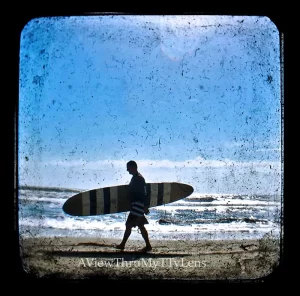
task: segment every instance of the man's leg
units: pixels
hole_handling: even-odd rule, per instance
[[[119,249],[124,249],[125,247],[125,245],[131,233],[132,226],[127,224],[126,227],[123,238],[122,242],[118,245],[115,247]]]
[[[152,248],[152,247],[149,240],[148,233],[145,227],[143,226],[145,225],[141,225],[140,227],[139,225],[139,228],[141,232],[143,238],[146,244],[146,246],[145,250],[151,250]]]

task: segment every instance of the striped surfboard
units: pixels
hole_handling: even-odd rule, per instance
[[[107,187],[81,192],[69,198],[63,205],[63,211],[67,214],[74,216],[89,216],[107,214],[122,212],[126,212],[130,210],[130,202],[128,194],[129,186],[127,185],[118,185],[120,186]],[[192,186],[186,184],[174,182],[170,183],[166,182],[164,183],[147,183],[147,191],[150,196],[150,203],[149,208],[154,207],[173,202],[186,197],[192,194],[194,190]]]

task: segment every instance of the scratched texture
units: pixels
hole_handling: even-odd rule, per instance
[[[20,42],[20,82],[18,152],[19,185],[26,186],[69,188],[80,190],[110,186],[128,183],[130,179],[126,171],[126,162],[132,159],[137,161],[141,172],[148,182],[181,182],[191,184],[197,193],[281,195],[281,120],[280,41],[279,31],[271,20],[265,17],[185,16],[109,16],[55,17],[34,19],[26,25],[22,32]],[[29,231],[32,237],[40,235],[45,224],[45,213],[41,205],[37,202],[31,210],[40,222],[39,227]],[[23,210],[29,197],[24,199],[19,209],[19,221],[23,216]],[[282,213],[276,213],[277,220]]]

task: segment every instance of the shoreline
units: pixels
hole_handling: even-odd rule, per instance
[[[112,280],[128,279],[133,280],[163,280],[216,281],[220,280],[241,281],[259,281],[268,276],[278,267],[280,260],[280,246],[278,241],[273,239],[247,240],[151,240],[153,250],[146,253],[140,252],[146,243],[141,239],[129,239],[124,250],[118,250],[114,246],[120,243],[120,239],[88,237],[54,237],[20,238],[20,257],[25,273],[34,279],[53,278],[63,280],[100,278]]]

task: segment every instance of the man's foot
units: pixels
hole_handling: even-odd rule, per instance
[[[125,247],[125,245],[120,244],[115,246],[116,249],[121,249],[122,251]]]
[[[147,252],[152,250],[152,246],[151,245],[150,246],[146,246],[140,251],[144,252]]]

